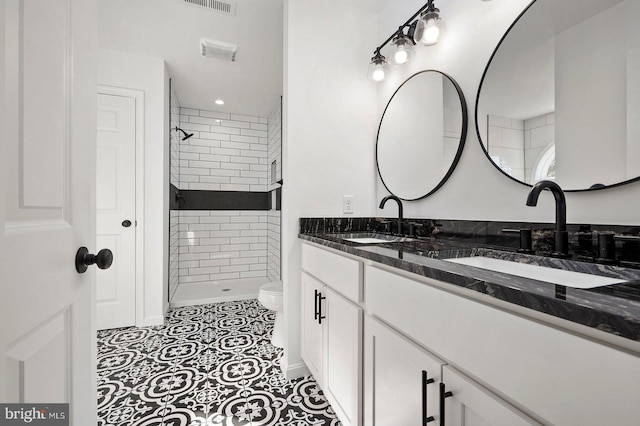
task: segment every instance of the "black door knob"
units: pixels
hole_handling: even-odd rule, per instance
[[[122,222],[122,226],[127,228],[131,226],[132,222],[129,220],[125,220]]]
[[[107,269],[112,265],[113,259],[113,253],[108,249],[103,249],[99,251],[97,255],[90,254],[86,247],[80,247],[76,253],[75,266],[78,273],[84,273],[89,265],[96,264],[101,269]]]

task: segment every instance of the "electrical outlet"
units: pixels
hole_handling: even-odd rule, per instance
[[[343,213],[346,214],[353,214],[354,212],[354,196],[352,195],[344,195],[343,198]]]

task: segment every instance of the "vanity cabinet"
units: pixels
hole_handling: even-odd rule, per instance
[[[365,426],[386,425],[424,425],[426,420],[435,425],[440,422],[439,403],[439,384],[441,380],[441,370],[444,363],[436,357],[371,316],[365,315],[364,351],[365,359],[364,365],[365,401],[364,422]]]
[[[362,265],[360,261],[307,244],[302,245],[302,326],[301,355],[344,426],[361,426],[362,400],[362,344],[363,310],[359,304],[362,299]]]
[[[640,418],[640,357],[496,307],[467,297],[468,293],[453,293],[450,285],[423,277],[413,279],[412,274],[400,274],[383,266],[366,265],[365,304],[368,312],[435,354],[444,361],[442,382],[453,395],[445,400],[445,425],[504,425],[525,424],[582,425],[637,425]]]
[[[640,358],[637,354],[582,336],[574,325],[571,332],[559,320],[446,283],[370,261],[365,265],[357,257],[307,243],[302,243],[302,356],[343,424],[353,426],[407,425],[486,426],[542,425],[592,426],[600,425],[637,426],[640,416]]]

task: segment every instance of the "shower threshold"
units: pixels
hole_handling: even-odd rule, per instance
[[[271,281],[266,277],[237,279],[179,284],[170,302],[170,307],[178,307],[222,302],[251,299],[257,298],[260,286]]]

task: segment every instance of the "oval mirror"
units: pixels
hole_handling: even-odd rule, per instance
[[[616,186],[640,179],[640,24],[640,2],[636,0],[534,0],[511,26],[496,48],[485,70],[480,86],[476,103],[476,125],[479,139],[488,158],[502,173],[523,184],[530,185],[540,180],[555,180],[564,190],[577,191]]]
[[[432,194],[442,186],[452,173],[459,159],[465,142],[467,127],[467,109],[465,99],[459,86],[452,78],[441,72],[433,70],[427,70],[415,74],[405,81],[395,92],[389,101],[382,116],[378,131],[376,150],[376,159],[379,176],[388,191],[404,200],[416,200]]]

